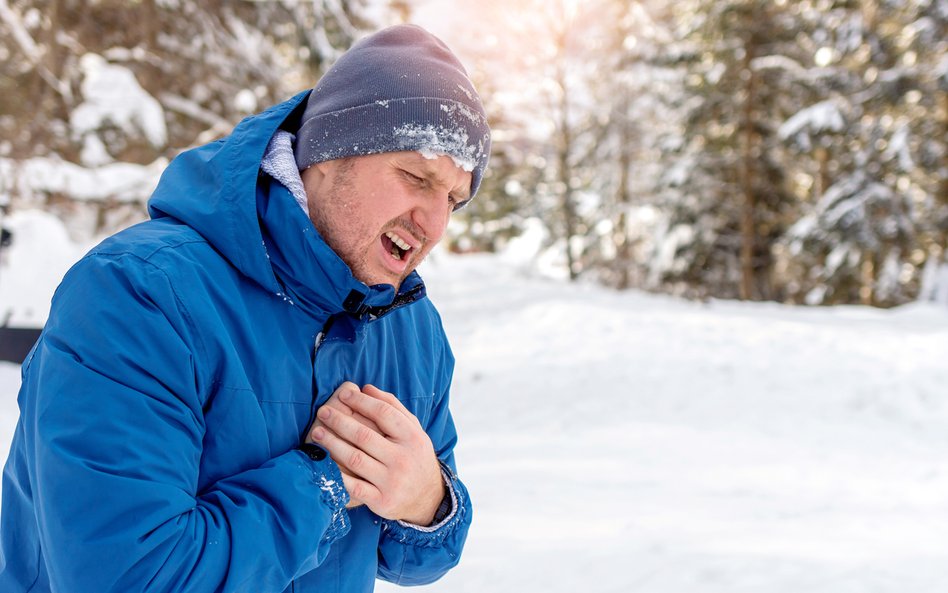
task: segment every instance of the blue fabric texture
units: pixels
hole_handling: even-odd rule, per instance
[[[447,404],[454,361],[439,318],[416,273],[406,280],[397,295],[391,286],[362,285],[320,237],[286,188],[259,170],[261,157],[277,128],[297,125],[307,97],[307,92],[242,122],[229,138],[183,153],[168,166],[149,204],[152,219],[117,234],[97,246],[70,270],[54,296],[49,322],[23,367],[19,420],[3,475],[0,588],[5,593],[61,591],[78,592],[368,592],[377,577],[410,585],[432,582],[457,563],[472,518],[469,496],[454,474],[451,485],[459,505],[451,519],[430,533],[379,518],[363,506],[349,511],[338,467],[330,458],[315,462],[297,448],[317,409],[342,382],[371,383],[398,396],[426,429],[443,464],[454,472],[455,429]]]
[[[303,170],[315,163],[349,156],[398,151],[419,151],[452,156],[457,164],[472,172],[471,197],[476,193],[487,165],[490,151],[490,132],[485,110],[463,66],[443,42],[420,27],[413,25],[398,25],[383,30],[359,41],[350,48],[317,83],[308,101],[298,133],[295,151],[298,168]]]

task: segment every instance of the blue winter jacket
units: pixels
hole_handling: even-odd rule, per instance
[[[457,563],[472,515],[466,491],[453,473],[456,433],[447,404],[454,362],[438,316],[417,275],[410,276],[397,296],[391,286],[362,285],[323,241],[285,187],[258,170],[270,137],[282,125],[291,129],[306,93],[240,123],[229,138],[186,152],[169,164],[149,204],[152,219],[108,238],[70,269],[55,295],[47,327],[23,367],[19,420],[3,475],[0,586],[2,592],[328,592],[372,591],[376,577],[407,585],[432,582]],[[319,406],[346,380],[373,384],[398,396],[425,427],[451,479],[456,502],[453,514],[432,531],[381,519],[363,506],[348,512],[338,467],[330,460],[314,461],[297,449]]]

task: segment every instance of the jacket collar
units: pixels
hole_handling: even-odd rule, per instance
[[[263,247],[262,235],[257,215],[256,197],[260,163],[271,137],[282,124],[304,105],[308,92],[304,92],[259,114],[247,118],[237,125],[229,137],[183,152],[172,161],[163,173],[158,185],[149,202],[149,212],[154,219],[169,217],[179,220],[195,230],[241,273],[274,294],[280,290]]]
[[[415,272],[405,280],[398,295],[390,285],[367,286],[354,277],[348,267],[323,240],[284,186],[260,171],[260,165],[271,138],[282,127],[291,128],[308,95],[308,91],[241,122],[229,137],[182,153],[166,169],[149,203],[152,218],[173,217],[192,227],[241,272],[270,292],[285,297],[314,315],[333,314],[344,311],[359,317],[378,317],[396,308],[425,297],[424,284]]]
[[[281,289],[279,294],[313,314],[332,314],[344,311],[356,317],[377,318],[400,306],[412,303],[425,296],[425,286],[415,271],[403,283],[397,295],[393,286],[384,284],[368,286],[354,277],[350,269],[336,253],[326,244],[285,186],[268,176],[262,176],[258,189],[257,204],[264,246]]]

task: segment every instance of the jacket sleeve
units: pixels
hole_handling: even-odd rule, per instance
[[[442,366],[442,385],[446,385],[434,405],[426,430],[434,445],[436,454],[441,462],[446,484],[453,501],[452,511],[441,523],[431,528],[424,528],[399,521],[383,520],[379,548],[379,562],[378,575],[381,579],[401,585],[422,585],[436,581],[458,563],[472,519],[472,509],[467,489],[458,477],[454,456],[454,448],[457,441],[456,429],[448,407],[448,393],[453,367],[453,356],[447,350],[446,360]]]
[[[347,498],[337,466],[329,460],[314,461],[300,451],[285,452],[252,469],[223,479],[199,493],[197,489],[204,431],[202,408],[209,380],[201,378],[201,339],[164,273],[143,260],[127,255],[85,258],[71,271],[57,292],[50,321],[25,370],[20,415],[31,425],[30,460],[38,528],[53,591],[234,592],[238,591],[281,592],[296,575],[311,570],[324,559],[332,543],[348,531]]]

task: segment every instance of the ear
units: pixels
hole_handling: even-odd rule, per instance
[[[311,196],[316,194],[326,178],[327,172],[326,162],[321,162],[313,165],[304,170],[300,173],[307,196]]]

